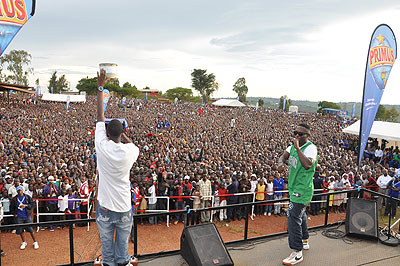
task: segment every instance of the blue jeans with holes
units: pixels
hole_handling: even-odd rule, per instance
[[[288,211],[287,217],[288,235],[288,239],[290,248],[297,251],[301,251],[303,249],[303,245],[302,240],[305,240],[309,238],[307,227],[306,205],[290,201]]]
[[[96,217],[96,223],[98,227],[100,235],[100,239],[102,244],[102,253],[103,263],[112,266],[129,262],[130,256],[128,253],[128,241],[133,219],[131,210],[122,213],[111,211],[102,207],[97,202]],[[115,239],[113,238],[115,233]]]

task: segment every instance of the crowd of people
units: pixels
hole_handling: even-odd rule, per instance
[[[120,98],[114,97],[109,101],[105,117],[110,118],[123,118],[129,123],[125,133],[139,147],[140,153],[130,172],[134,208],[139,214],[150,210],[167,210],[167,201],[170,209],[184,209],[187,205],[193,209],[207,207],[213,204],[222,206],[253,201],[252,193],[256,192],[254,201],[286,198],[287,172],[280,173],[277,168],[279,157],[290,143],[295,125],[306,122],[312,129],[311,141],[318,147],[318,163],[314,180],[316,203],[311,204],[309,211],[313,216],[323,211],[323,192],[350,188],[355,185],[366,186],[387,193],[387,177],[399,177],[399,147],[387,147],[385,142],[379,144],[373,139],[368,145],[366,156],[357,172],[357,137],[342,133],[342,129],[353,121],[336,117],[329,117],[318,113],[290,114],[277,110],[247,107],[239,108],[227,108],[181,102],[177,103],[160,103],[154,100],[129,99],[123,106]],[[43,216],[46,221],[87,217],[88,205],[96,197],[96,152],[94,144],[94,136],[96,111],[95,98],[88,95],[86,103],[71,103],[67,113],[65,104],[28,99],[26,95],[14,95],[10,103],[1,98],[0,123],[0,190],[5,215],[10,213],[10,206],[7,201],[18,195],[17,188],[22,185],[25,194],[29,195],[34,201],[39,199],[39,213],[66,213],[66,216],[54,215]],[[245,218],[245,208],[228,208],[213,215],[216,219],[228,221]],[[255,215],[284,215],[286,204],[256,205]],[[346,195],[339,194],[329,202],[335,212],[345,211]],[[211,221],[210,212],[204,212],[197,218],[202,222]],[[161,223],[162,219],[153,217],[141,222],[152,224]],[[184,220],[182,215],[175,215],[174,224]],[[13,223],[12,216],[4,219],[3,224]],[[37,213],[35,203],[32,212]]]

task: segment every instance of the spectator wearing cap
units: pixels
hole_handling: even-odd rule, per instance
[[[22,186],[17,186],[17,196],[13,197],[11,201],[10,208],[11,213],[14,215],[16,224],[32,223],[31,214],[33,206],[33,202],[32,198],[28,195],[24,194],[24,190]],[[20,247],[21,250],[25,249],[27,245],[24,235],[24,231],[29,232],[31,236],[33,241],[33,245],[34,249],[38,249],[39,247],[38,243],[34,235],[32,227],[18,227],[16,233],[21,236],[22,243]]]
[[[54,178],[53,176],[49,176],[48,179],[48,184],[44,187],[44,191],[45,199],[47,199],[46,204],[46,212],[49,213],[56,213],[58,210],[58,199],[59,189],[55,183]],[[47,221],[57,221],[58,216],[52,215],[47,215]],[[52,233],[54,229],[55,228],[51,225],[49,228]]]

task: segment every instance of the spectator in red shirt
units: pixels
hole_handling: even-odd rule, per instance
[[[183,179],[181,176],[178,180],[178,185],[177,183],[174,187],[174,196],[177,196],[177,198],[175,202],[175,209],[178,210],[183,210],[185,207],[185,201],[182,196],[187,196],[189,195],[189,191],[187,185],[183,183]],[[176,224],[181,221],[182,222],[184,222],[184,217],[183,213],[179,213],[181,214],[177,214],[175,218],[174,224]]]
[[[220,206],[226,206],[227,204],[227,197],[222,195],[226,195],[228,192],[226,188],[225,187],[225,183],[221,183],[220,187],[218,190],[219,200],[220,202]],[[226,220],[227,218],[227,211],[225,207],[224,209],[220,209],[219,216],[220,214],[220,221]]]

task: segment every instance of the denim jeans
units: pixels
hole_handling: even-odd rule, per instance
[[[31,216],[26,217],[28,218],[24,218],[17,216],[15,218],[15,223],[17,224],[32,223],[32,221]],[[25,231],[24,230],[27,232],[32,233],[34,232],[32,227],[20,227],[16,229],[16,234],[21,234]]]
[[[161,220],[158,220],[161,218],[158,216],[151,216],[153,217],[149,217],[149,224],[153,225],[154,224],[158,222],[156,221],[160,221],[161,223]],[[155,210],[157,209],[157,205],[156,203],[154,204],[148,204],[148,210]],[[154,213],[153,211],[152,213]]]
[[[183,210],[185,207],[184,201],[176,201],[175,204],[175,209],[178,210]],[[178,221],[182,221],[183,223],[184,219],[184,214],[183,213],[175,215],[175,220]]]
[[[274,203],[267,203],[267,205],[265,205],[265,212],[268,213],[272,213],[273,209]],[[273,197],[275,196],[271,195],[266,194],[266,200],[272,200],[275,198]]]
[[[238,219],[244,218],[245,220],[246,214],[246,208],[248,207],[239,207],[237,210]],[[241,203],[246,203],[248,202],[248,198],[246,197],[239,197],[238,203],[240,204]]]
[[[300,251],[303,249],[303,245],[302,240],[308,239],[309,237],[307,226],[306,205],[298,203],[290,202],[289,205],[287,217],[288,235],[289,247],[294,250]]]
[[[281,206],[282,202],[276,202],[274,205],[274,214],[278,215],[279,213],[280,215],[281,210]],[[275,193],[274,198],[275,200],[280,199],[282,199],[282,195],[276,194]]]
[[[102,244],[102,253],[103,263],[110,266],[114,266],[118,264],[128,263],[130,258],[128,251],[128,241],[133,219],[131,210],[122,213],[116,212],[111,211],[102,207],[97,202],[96,217],[96,223],[98,227],[100,235],[100,239]],[[114,232],[115,234],[115,241],[114,238]]]

